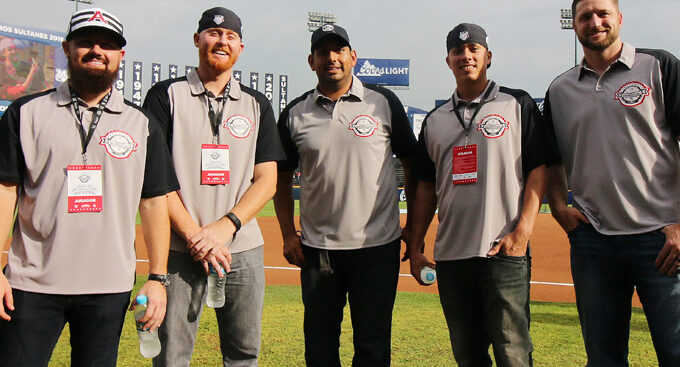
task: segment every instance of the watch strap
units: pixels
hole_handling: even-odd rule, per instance
[[[242,224],[240,220],[233,212],[230,212],[225,215],[234,225],[235,227],[235,229],[234,233],[238,232],[241,228]]]

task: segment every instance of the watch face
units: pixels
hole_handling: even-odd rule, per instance
[[[148,280],[152,280],[160,282],[163,286],[167,287],[169,284],[168,274],[150,274],[148,278]]]

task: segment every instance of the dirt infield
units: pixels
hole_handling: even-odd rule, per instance
[[[539,301],[560,302],[575,302],[569,263],[569,244],[566,236],[550,214],[539,214],[537,220],[534,232],[530,241],[533,253],[532,274],[531,299]],[[282,255],[282,240],[275,216],[258,218],[265,242],[265,254],[266,278],[268,284],[288,284],[299,285],[299,270],[286,262]],[[436,286],[422,287],[411,277],[407,263],[402,263],[400,269],[399,290],[437,293]],[[140,226],[137,226],[137,233],[138,273],[145,274],[148,270],[148,264],[144,261],[147,257]],[[432,259],[433,243],[438,223],[436,217],[426,236],[426,255]],[[636,306],[640,305],[637,295],[633,302]],[[2,264],[6,264],[6,257],[3,253]],[[6,242],[5,250],[9,249],[9,241]],[[406,215],[402,215],[402,223]]]

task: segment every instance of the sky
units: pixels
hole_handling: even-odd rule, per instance
[[[145,86],[150,78],[152,61],[162,63],[162,79],[167,78],[167,64],[197,65],[197,50],[193,44],[192,38],[202,11],[215,6],[223,6],[232,10],[242,18],[244,51],[234,68],[244,72],[244,81],[250,72],[268,73],[288,75],[288,101],[316,86],[316,77],[307,64],[311,34],[307,29],[307,11],[335,13],[338,23],[348,31],[351,43],[360,58],[410,59],[410,88],[396,91],[403,104],[429,110],[433,108],[435,99],[448,99],[455,88],[455,79],[445,63],[446,52],[445,41],[447,33],[457,24],[463,22],[477,23],[486,29],[493,57],[489,77],[504,86],[523,89],[536,98],[540,98],[555,77],[574,65],[574,32],[560,28],[560,8],[570,8],[570,0],[423,0],[415,1],[393,0],[352,0],[338,1],[316,0],[255,0],[234,2],[205,0],[95,0],[92,5],[80,3],[80,7],[101,7],[112,12],[122,20],[127,41],[125,60],[143,61]],[[680,57],[680,0],[619,0],[623,16],[622,39],[636,47],[662,48]],[[3,0],[0,22],[65,32],[70,16],[73,12],[75,3],[67,0]],[[578,61],[583,56],[578,44]]]

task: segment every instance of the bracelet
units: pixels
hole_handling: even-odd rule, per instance
[[[240,220],[233,212],[230,212],[225,215],[225,217],[226,217],[234,224],[235,228],[234,234],[240,230],[242,225],[241,221]]]

